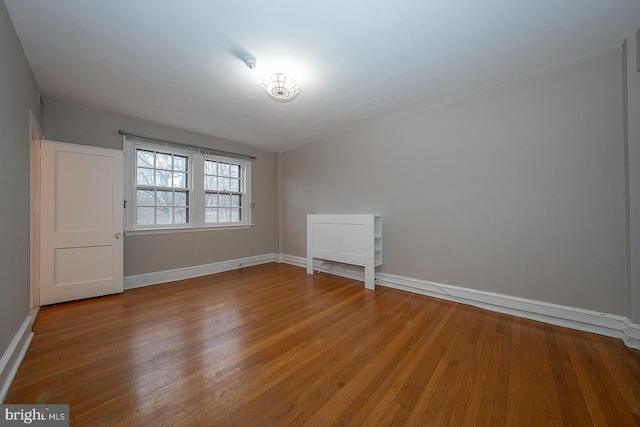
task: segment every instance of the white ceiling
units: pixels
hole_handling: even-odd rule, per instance
[[[281,0],[4,0],[42,93],[46,99],[104,109],[178,128],[238,141],[273,151],[289,149],[403,110],[525,74],[616,45],[640,28],[640,0]],[[289,73],[300,82],[301,95],[291,103],[277,103],[267,98],[258,82],[272,71]],[[257,69],[247,69],[242,59],[249,54],[257,58]]]

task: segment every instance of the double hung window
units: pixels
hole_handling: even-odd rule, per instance
[[[190,168],[189,170],[190,156],[173,153],[145,147],[135,149],[135,185],[136,189],[135,202],[136,207],[135,218],[137,226],[149,226],[183,224],[189,224]]]
[[[126,185],[125,221],[128,231],[179,229],[185,229],[197,227],[234,227],[251,225],[250,174],[251,160],[225,157],[209,153],[204,149],[164,144],[155,144],[125,137]]]
[[[214,223],[236,223],[242,220],[244,208],[243,204],[242,181],[242,168],[239,164],[209,158],[204,160],[205,219],[205,223],[209,224]]]

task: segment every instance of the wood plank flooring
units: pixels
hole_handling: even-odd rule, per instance
[[[86,426],[332,426],[373,426],[396,425],[421,426],[520,426],[640,426],[640,351],[627,349],[621,341],[381,287],[369,292],[361,283],[325,274],[307,275],[304,269],[282,264],[267,264],[214,275],[127,291],[123,294],[44,307],[34,327],[35,336],[4,403],[70,403],[71,425]]]

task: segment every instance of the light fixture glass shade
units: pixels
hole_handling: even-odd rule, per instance
[[[262,83],[263,88],[267,95],[276,101],[281,102],[289,102],[296,98],[299,94],[299,85],[294,79],[281,73],[276,73],[264,79]]]

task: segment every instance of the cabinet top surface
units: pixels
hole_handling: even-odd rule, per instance
[[[345,219],[354,218],[382,218],[382,215],[372,214],[309,214],[306,216],[310,219],[335,219],[337,220],[341,218],[347,218]]]

